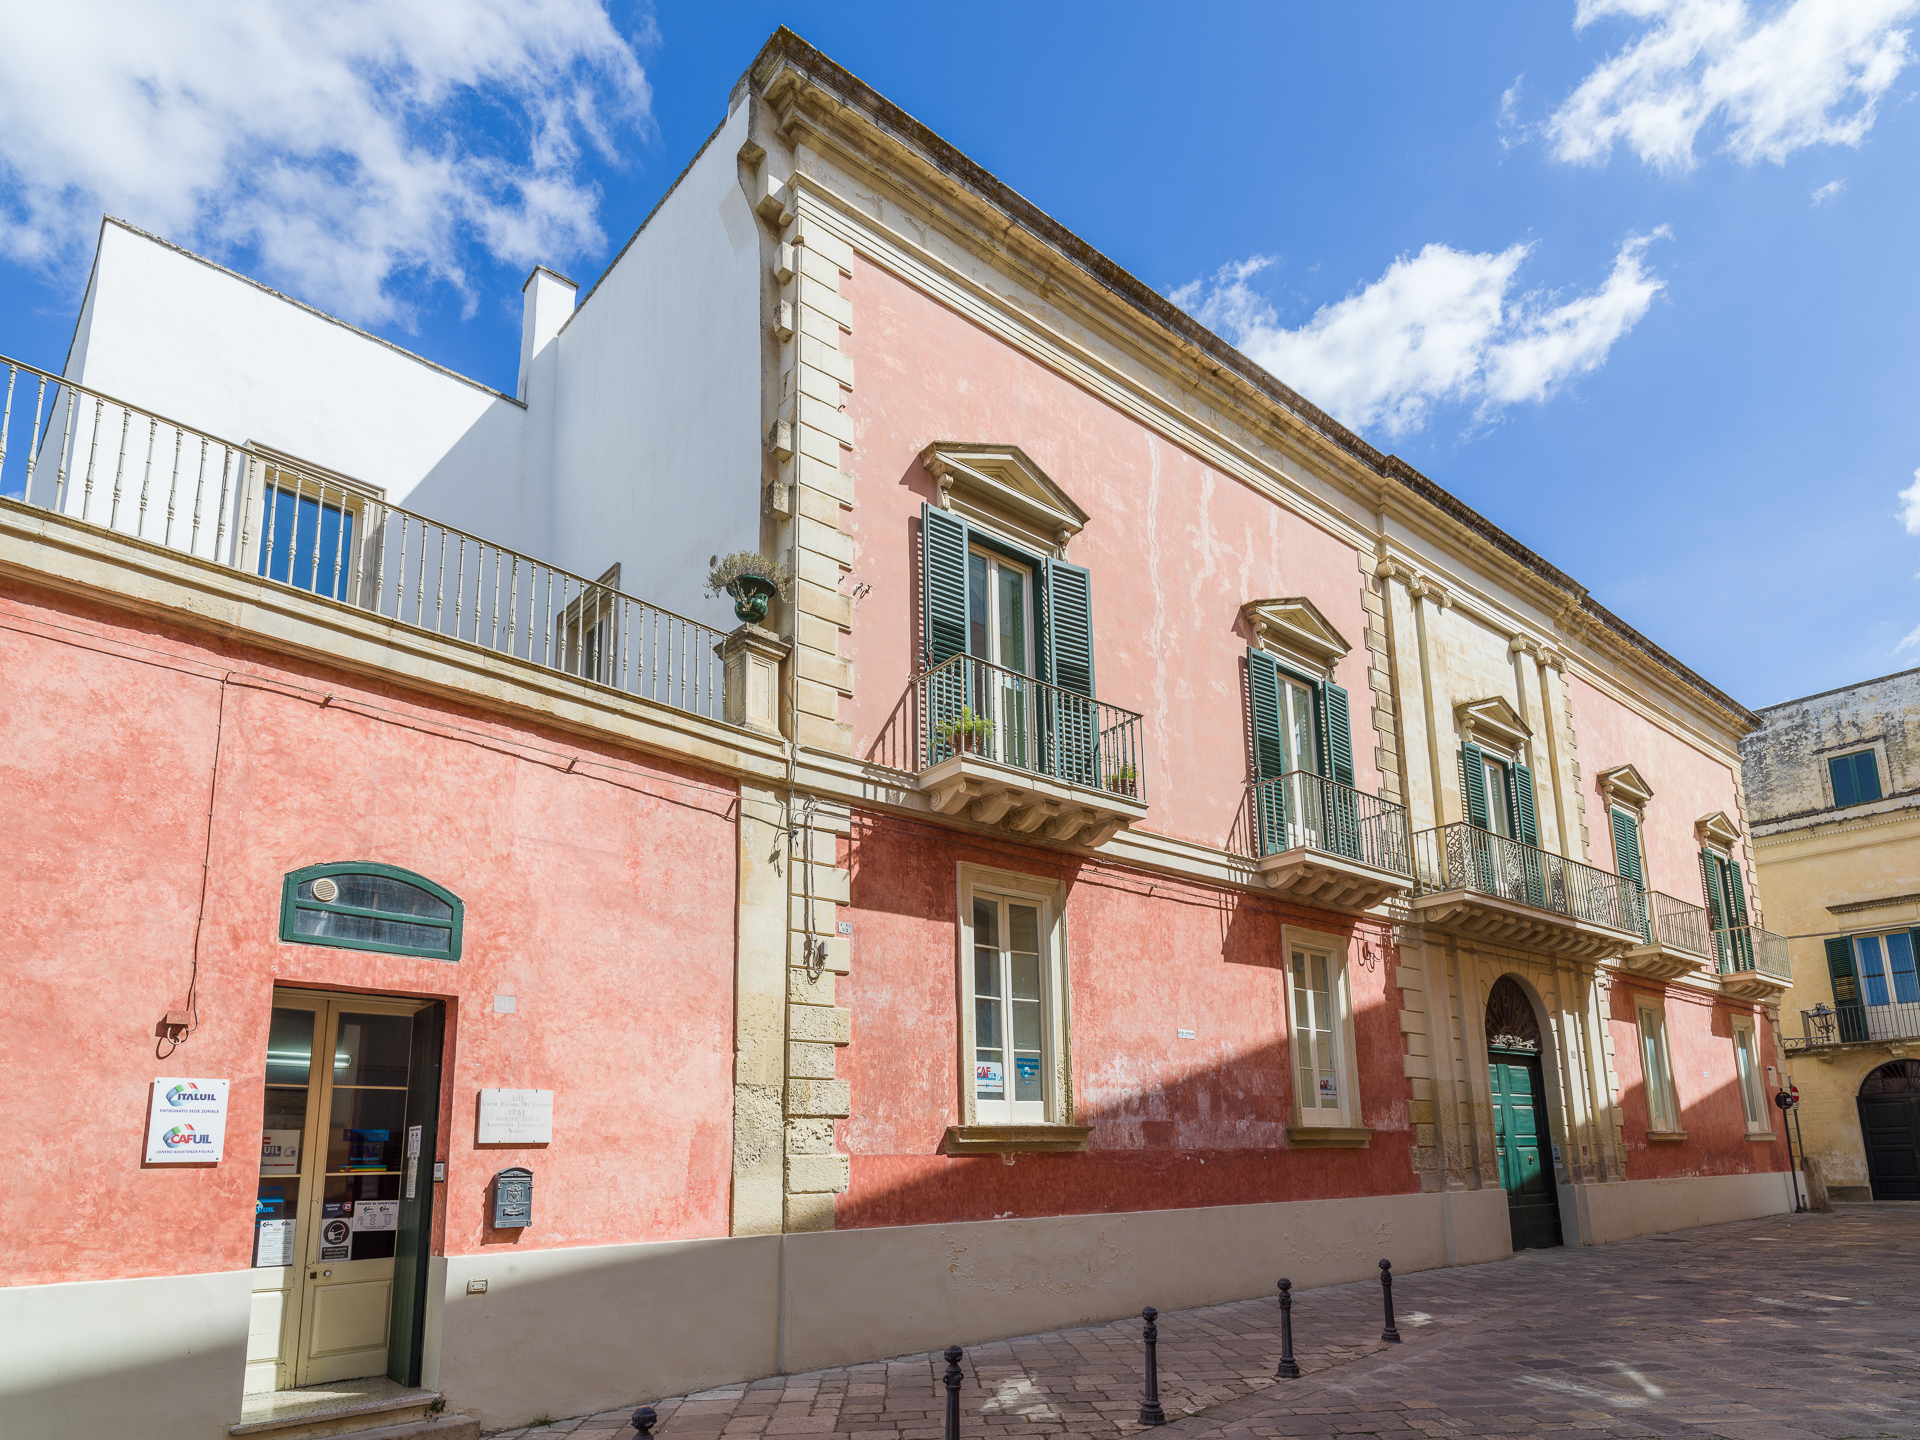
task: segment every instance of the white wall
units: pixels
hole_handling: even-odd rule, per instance
[[[553,433],[553,559],[593,578],[618,561],[625,591],[725,629],[735,625],[729,602],[702,595],[709,556],[759,547],[763,456],[760,378],[764,231],[740,186],[737,153],[747,137],[748,106],[737,108],[560,333],[551,379],[536,366],[528,401],[536,416],[557,388]]]
[[[423,484],[461,495],[458,515],[441,510],[436,517],[521,549],[545,549],[545,506],[523,504],[521,445],[526,413],[514,402],[161,241],[111,221],[103,226],[100,248],[69,367],[70,376],[83,384],[223,439],[264,444],[386,489],[388,500],[417,509],[413,495]]]

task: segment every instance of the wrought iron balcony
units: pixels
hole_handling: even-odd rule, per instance
[[[935,812],[1074,845],[1103,845],[1146,813],[1146,758],[1139,714],[968,655],[957,655],[914,679],[912,742],[920,788]]]
[[[1309,772],[1295,771],[1253,783],[1249,788],[1248,824],[1253,854],[1268,885],[1294,899],[1320,906],[1346,910],[1367,910],[1392,894],[1405,892],[1412,884],[1412,847],[1405,807]]]
[[[912,731],[919,787],[935,811],[1052,840],[1096,847],[1146,814],[1142,716],[969,655],[958,655],[915,678]]]
[[[1413,838],[1415,870],[1414,916],[1425,923],[1484,940],[1592,960],[1615,956],[1645,942],[1642,893],[1634,882],[1463,822],[1419,832]]]
[[[1723,991],[1740,998],[1770,1000],[1793,984],[1788,942],[1784,937],[1753,924],[1714,930],[1711,934],[1715,963]]]
[[[1628,968],[1656,979],[1669,979],[1688,974],[1711,963],[1710,916],[1704,908],[1657,891],[1649,891],[1642,900],[1641,931],[1644,942],[1623,954],[1622,963]]]
[[[0,495],[418,629],[517,658],[635,696],[718,719],[723,713],[723,669],[715,650],[722,631],[384,501],[376,488],[310,469],[262,448],[224,440],[2,356],[7,392],[0,406]]]
[[[1842,1003],[1830,1008],[1823,1003],[1801,1013],[1803,1034],[1798,1037],[1784,1037],[1784,1049],[1790,1054],[1827,1049],[1842,1045],[1920,1039],[1920,1002],[1893,1001],[1886,1004]]]

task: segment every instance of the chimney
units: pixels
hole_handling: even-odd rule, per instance
[[[575,282],[544,266],[536,266],[523,286],[523,329],[517,396],[523,403],[527,400],[530,374],[534,360],[543,348],[554,338],[573,311],[578,286]]]

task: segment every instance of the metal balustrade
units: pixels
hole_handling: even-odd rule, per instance
[[[1662,892],[1653,891],[1646,894],[1652,922],[1649,938],[1664,946],[1706,959],[1712,956],[1709,914],[1704,907],[1685,902]]]
[[[1883,1004],[1848,1002],[1829,1007],[1823,1004],[1801,1012],[1802,1036],[1784,1038],[1784,1046],[1789,1054],[1844,1044],[1913,1039],[1920,1038],[1920,1003],[1895,1001]]]
[[[723,666],[715,650],[724,632],[384,501],[373,487],[310,469],[264,449],[224,440],[1,356],[7,374],[4,407],[0,409],[0,495],[431,632],[506,654],[636,696],[718,719],[723,712]]]
[[[1784,937],[1755,925],[1744,925],[1713,930],[1711,934],[1716,971],[1723,975],[1745,972],[1753,972],[1791,984],[1792,974],[1788,943]]]
[[[1643,933],[1642,894],[1635,882],[1462,822],[1423,831],[1414,835],[1415,895],[1463,890],[1524,904],[1571,919],[1631,933]]]
[[[1249,787],[1249,830],[1255,859],[1299,848],[1335,855],[1400,875],[1413,875],[1411,840],[1406,807],[1309,772],[1295,771],[1251,783]]]
[[[1145,799],[1142,716],[969,655],[959,655],[919,675],[913,683],[916,770],[923,771],[956,756],[970,755],[1055,780],[1133,799]]]

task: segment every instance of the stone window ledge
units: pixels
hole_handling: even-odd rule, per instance
[[[1288,1127],[1287,1144],[1289,1149],[1314,1148],[1337,1148],[1360,1149],[1368,1148],[1373,1129],[1369,1127],[1343,1127],[1296,1125]]]
[[[951,1155],[1003,1153],[1081,1152],[1086,1150],[1092,1126],[1048,1125],[952,1125],[947,1128],[944,1141],[944,1152]]]
[[[1756,1143],[1773,1143],[1780,1138],[1775,1132],[1768,1131],[1749,1131],[1746,1137],[1748,1141]]]
[[[1646,1134],[1647,1141],[1651,1143],[1678,1143],[1686,1141],[1688,1137],[1688,1132],[1684,1130],[1649,1130]]]

